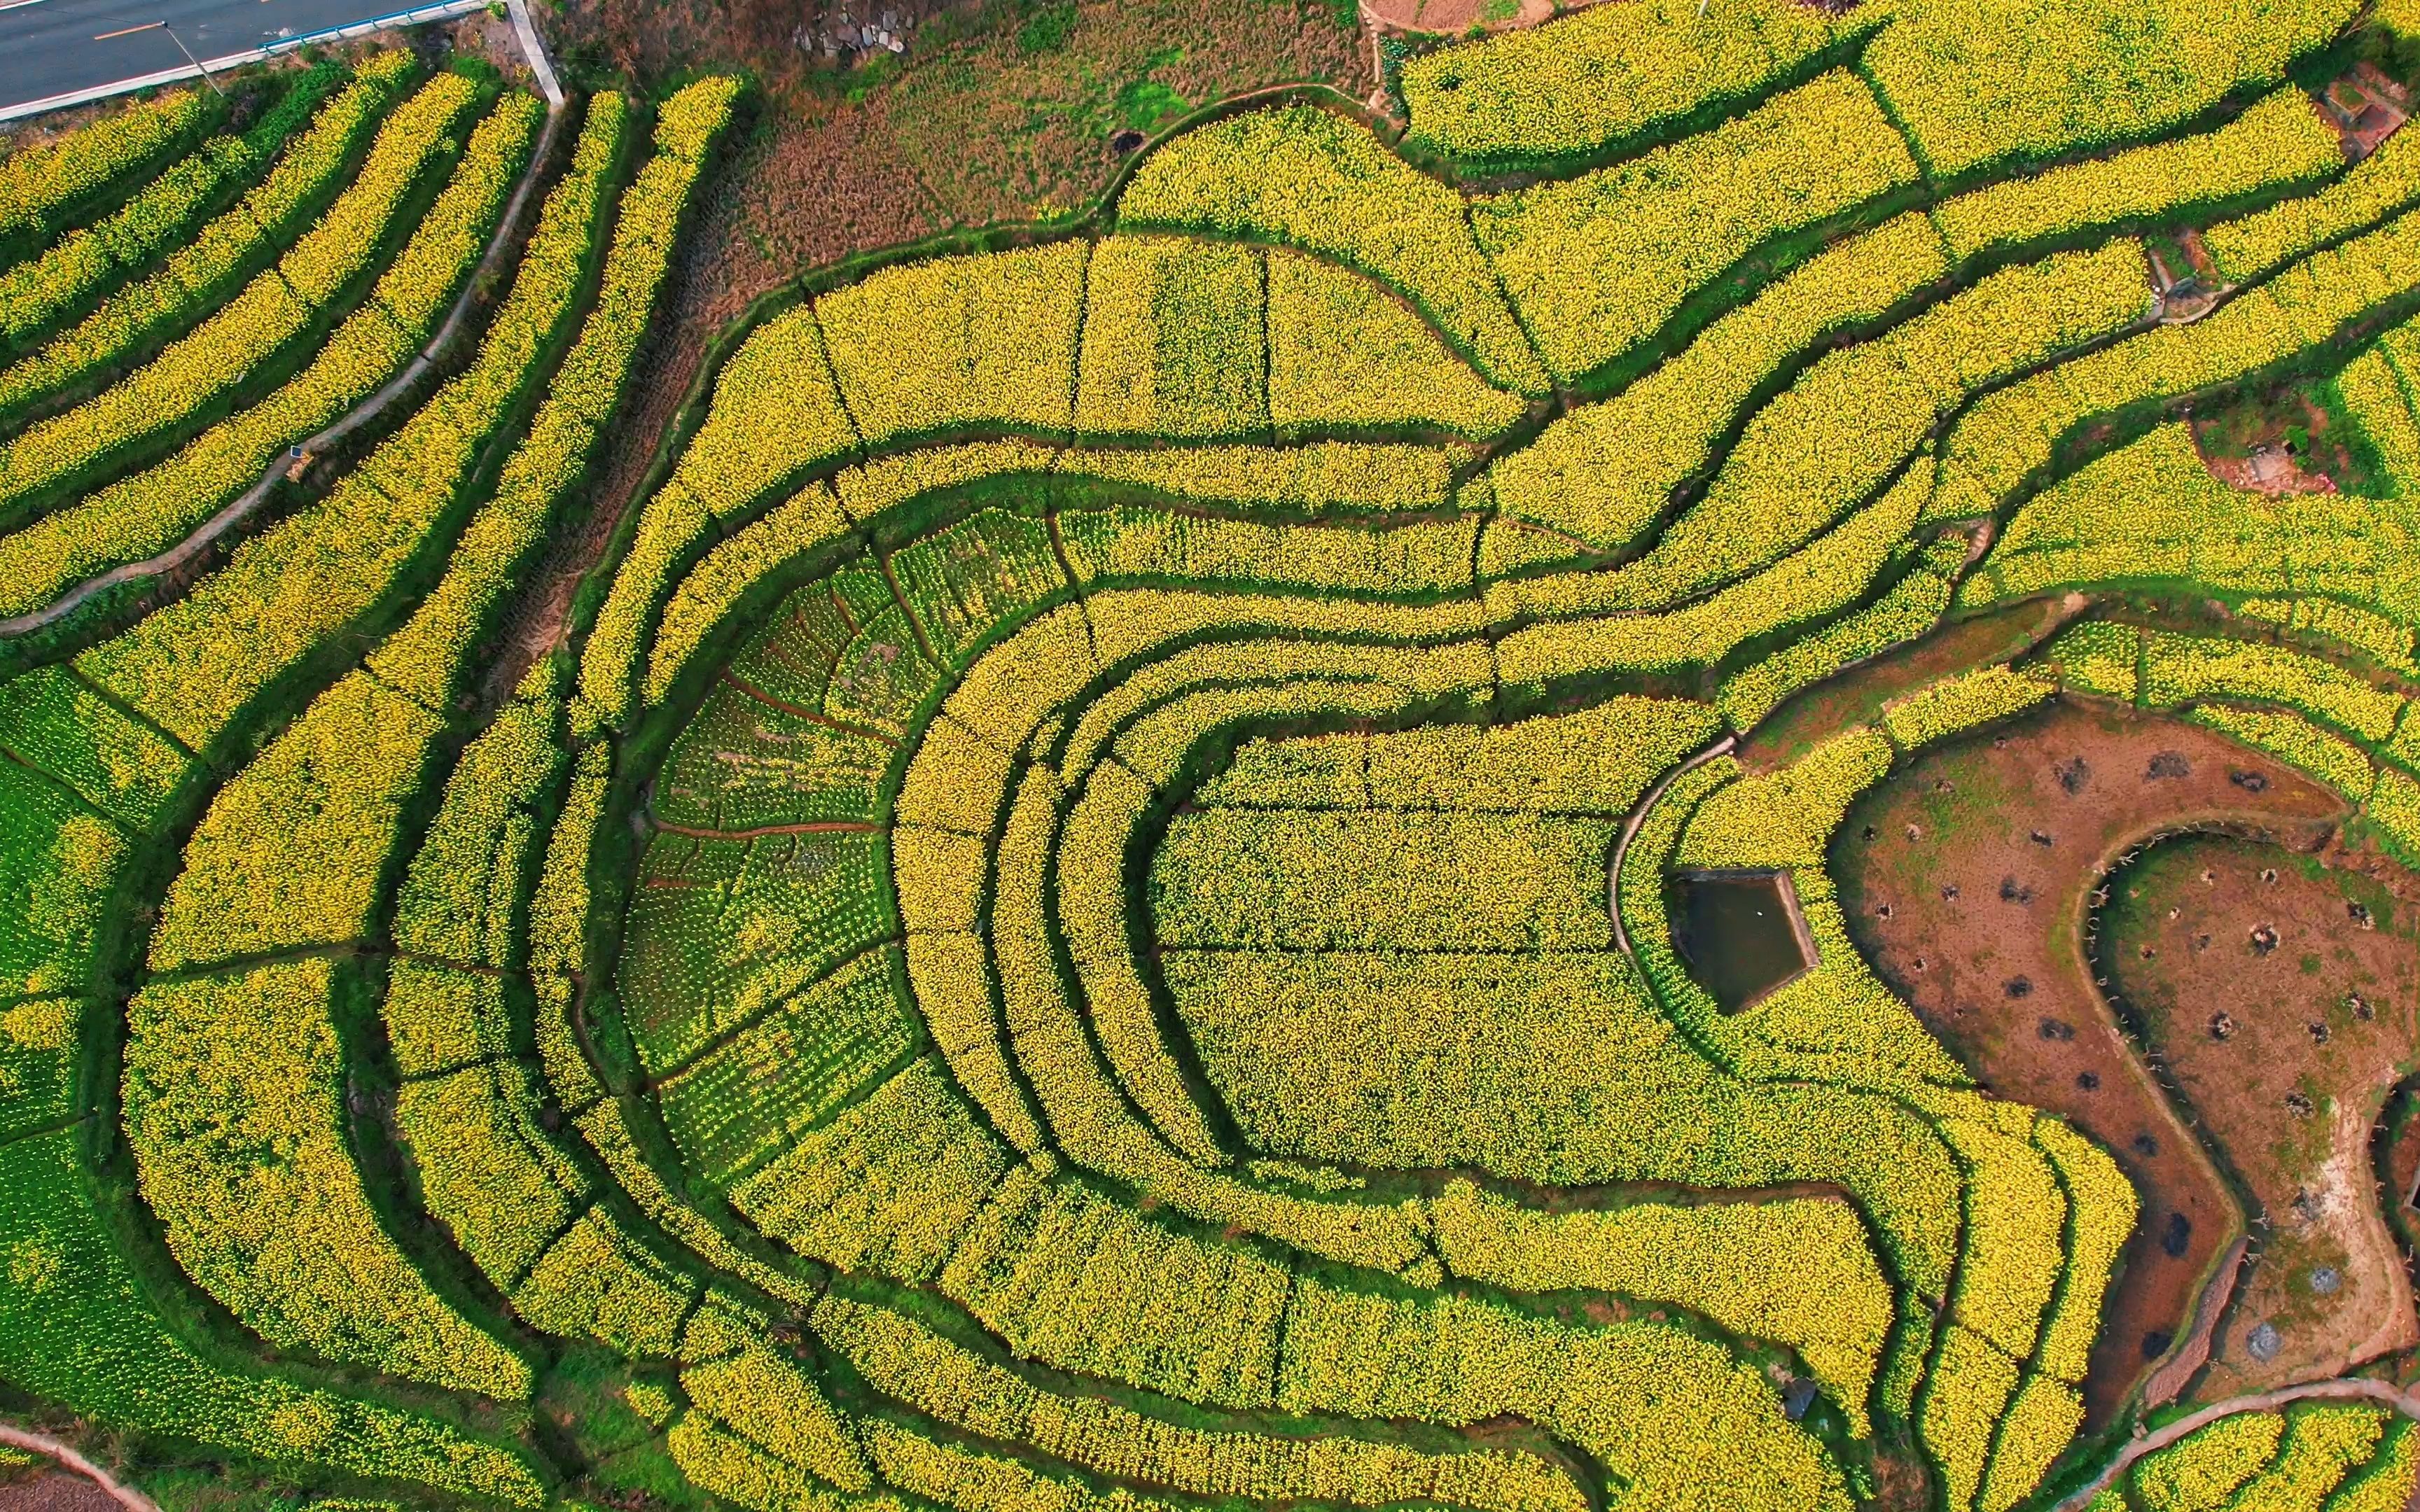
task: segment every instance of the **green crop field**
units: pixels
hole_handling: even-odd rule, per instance
[[[2336,0],[1613,0],[1528,30],[1394,51],[1375,103],[1303,85],[1205,108],[1143,147],[1091,215],[1047,231],[1009,225],[801,274],[722,332],[636,490],[603,476],[728,146],[768,103],[738,74],[539,101],[482,65],[380,51],[118,107],[0,165],[0,1414],[77,1442],[168,1506],[1156,1512],[1251,1506],[1539,1512],[1816,1508],[2399,1509],[2420,1473],[2394,1360],[2339,1400],[2269,1403],[2185,1432],[2137,1377],[2179,1340],[2102,1355],[2104,1303],[2154,1247],[2140,1180],[2069,1118],[1994,1094],[1861,950],[1834,842],[1856,800],[1942,743],[1995,739],[2056,702],[2211,732],[2315,788],[2377,866],[2420,861],[2420,131],[2355,140],[2402,109],[2400,6]],[[2197,419],[2287,393],[2343,462],[2320,486],[2251,488]],[[1722,879],[1786,899],[1790,970],[1726,1003],[1695,963]]]

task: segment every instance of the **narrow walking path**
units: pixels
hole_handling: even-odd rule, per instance
[[[2420,1420],[2420,1394],[2403,1392],[2385,1382],[2364,1379],[2337,1379],[2304,1383],[2236,1397],[2207,1407],[2135,1439],[2095,1479],[2059,1503],[2055,1512],[2077,1512],[2138,1460],[2222,1418],[2242,1412],[2273,1411],[2299,1400],[2368,1398],[2388,1406],[2406,1416]]]
[[[1689,772],[1720,756],[1731,753],[1738,746],[1738,736],[1728,733],[1668,772],[1645,794],[1624,821],[1607,866],[1608,903],[1616,946],[1624,955],[1636,959],[1622,922],[1619,893],[1621,876],[1628,850],[1648,814],[1674,782]]]
[[[403,371],[353,409],[296,445],[293,450],[314,455],[377,419],[415,386],[452,348],[489,277],[501,268],[560,131],[566,101],[526,15],[524,0],[510,0],[521,40],[549,103],[549,118],[513,195],[501,215],[485,252],[438,331]],[[0,639],[22,637],[58,624],[96,596],[122,584],[173,574],[194,561],[262,506],[291,462],[291,451],[275,458],[256,483],[173,547],[150,558],[123,564],[88,579],[42,609],[0,621]]]
[[[130,1512],[162,1512],[157,1504],[136,1489],[122,1482],[63,1442],[51,1436],[0,1422],[0,1443],[40,1454],[92,1480]]]

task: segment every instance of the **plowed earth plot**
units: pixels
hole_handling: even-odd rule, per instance
[[[371,60],[307,75],[277,135],[226,147],[199,102],[0,162],[45,207],[12,281],[66,280],[0,376],[0,1372],[23,1404],[175,1486],[307,1487],[315,1503],[866,1512],[1198,1512],[1249,1505],[1493,1512],[2043,1507],[2103,1470],[2145,1507],[2180,1506],[2129,1422],[2153,1366],[2192,1394],[2230,1389],[2239,1315],[2205,1372],[2183,1321],[2248,1193],[2368,1200],[2347,1160],[2408,1046],[2415,978],[2399,910],[2363,932],[2304,853],[2382,872],[2418,856],[2420,141],[2398,133],[2356,162],[2307,90],[2399,51],[2394,19],[2331,0],[2254,7],[1878,0],[1838,13],[1774,0],[1618,1],[1405,65],[1402,124],[1314,93],[1256,97],[1170,132],[1082,224],[805,276],[723,335],[635,499],[591,498],[584,463],[619,408],[692,201],[751,104],[732,79],[542,111],[470,69]],[[2227,980],[2257,1075],[2170,1044],[2219,978],[2092,970],[2079,949],[2096,863],[2187,819],[2260,829],[2283,845],[2270,950]],[[2298,1384],[2374,1350],[2315,1338],[2314,1266],[2397,1349],[2413,1320],[2367,1215],[2255,1257],[2242,1305],[2278,1319]],[[2231,1431],[2281,1505],[2383,1506],[2410,1491],[2409,1427],[2306,1407]],[[2182,415],[2250,387],[2317,406],[2362,492],[2240,491],[2211,472]],[[580,501],[626,510],[547,652],[526,667],[491,645],[551,585],[531,573]],[[231,163],[175,235],[97,265],[87,246],[180,147]],[[1692,879],[1758,879],[1770,960],[1728,962],[1716,918],[1672,908]],[[307,466],[277,459],[403,370],[458,302],[464,343]],[[2144,237],[2195,231],[2215,279],[2186,301],[2155,294]],[[2228,1089],[2283,1096],[2293,1044],[2325,1147]],[[2250,928],[2233,883],[2203,931]],[[2102,976],[2153,1043],[2118,1037]]]

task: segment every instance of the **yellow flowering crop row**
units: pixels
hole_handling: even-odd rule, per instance
[[[1882,715],[1881,727],[1902,754],[1938,739],[2029,710],[2056,691],[2052,682],[2002,666],[1985,668],[1934,684],[1890,704]]]
[[[2186,588],[2199,594],[2313,596],[2369,607],[2397,624],[2420,621],[2420,600],[2408,567],[2419,544],[2398,511],[2341,494],[2293,495],[2273,500],[2241,493],[2213,478],[2203,465],[2188,426],[2167,424],[2092,463],[2024,502],[1958,597],[1962,607],[1979,608],[2056,589],[2129,586]]]
[[[378,885],[396,841],[403,807],[419,790],[441,722],[362,672],[340,681],[219,792],[185,850],[185,866],[164,899],[149,959],[154,971],[194,966],[302,945],[332,945],[362,940],[380,901]]]
[[[1803,1507],[1842,1512],[1851,1505],[1838,1468],[1813,1439],[1782,1418],[1779,1402],[1762,1377],[1715,1346],[1664,1324],[1633,1320],[1588,1331],[1546,1322],[1466,1297],[1397,1298],[1353,1292],[1304,1277],[1288,1312],[1280,1407],[1291,1412],[1415,1419],[1459,1427],[1506,1412],[1525,1417],[1591,1456],[1644,1502],[1756,1508]]]
[[[2324,1504],[2324,1512],[2392,1512],[2406,1505],[2416,1489],[2420,1489],[2420,1442],[2415,1442],[2415,1426],[2412,1420],[2398,1415],[2385,1429],[2381,1445],[2367,1466],[2353,1472]]]
[[[1489,387],[1461,363],[1437,334],[1382,288],[1357,274],[1308,256],[1274,251],[1265,254],[1268,282],[1269,408],[1271,420],[1280,439],[1353,430],[1387,431],[1442,429],[1477,441],[1494,439],[1523,418],[1527,407],[1515,396]]]
[[[2058,1120],[2045,1116],[2036,1119],[2031,1135],[2037,1147],[2049,1160],[2067,1196],[2069,1219],[2064,1279],[2035,1354],[2039,1369],[2063,1382],[2079,1385],[2085,1379],[2091,1347],[2098,1335],[2102,1304],[2119,1253],[2133,1229],[2140,1204],[2129,1180],[2105,1152]]]
[[[312,325],[317,313],[362,271],[388,239],[390,223],[427,166],[450,151],[449,131],[475,98],[476,88],[467,78],[447,72],[434,79],[396,113],[381,131],[364,167],[313,230],[218,314],[107,392],[64,414],[39,422],[0,448],[0,518],[18,518],[132,447],[177,426],[222,394],[241,386],[256,368]]]
[[[1294,447],[1211,446],[1124,451],[1077,449],[1061,455],[1055,471],[1073,477],[1134,487],[1184,502],[1266,509],[1280,515],[1425,513],[1444,508],[1450,501],[1451,453],[1434,448],[1323,441]]]
[[[527,1069],[505,1055],[444,1070],[418,1068],[398,1093],[395,1123],[419,1171],[423,1203],[477,1268],[509,1296],[591,1199],[589,1182],[540,1128],[540,1096]],[[467,1047],[510,1038],[502,1017],[502,984],[447,968],[397,964],[391,976],[385,1012],[391,1029],[410,1030],[424,1046],[449,1041]],[[496,1002],[476,1005],[482,995],[492,995]]]
[[[1745,733],[1792,695],[1866,659],[1920,637],[1939,622],[1949,602],[1958,573],[1964,566],[1968,542],[1952,533],[1926,548],[1911,569],[1879,600],[1727,677],[1716,700],[1732,730]]]
[[[657,152],[684,162],[694,167],[701,166],[729,123],[746,85],[738,75],[724,75],[699,80],[678,91],[659,106],[654,142]]]
[[[1512,632],[1499,642],[1499,673],[1507,682],[1542,687],[1559,681],[1616,671],[1673,671],[1714,666],[1751,640],[1840,611],[1856,602],[1888,561],[1917,516],[1929,476],[1919,469],[1838,526],[1767,568],[1683,609],[1657,614],[1612,614],[1549,621]],[[1556,599],[1593,592],[1607,579],[1570,576],[1490,585],[1489,603],[1567,614],[1598,607],[1584,598],[1567,605]]]
[[[814,1328],[878,1392],[982,1438],[1023,1444],[1089,1472],[1200,1495],[1262,1501],[1314,1500],[1329,1505],[1375,1506],[1400,1502],[1437,1503],[1489,1512],[1574,1512],[1584,1497],[1567,1475],[1536,1458],[1496,1451],[1434,1454],[1338,1435],[1301,1438],[1202,1429],[1150,1416],[1096,1397],[1052,1395],[894,1311],[828,1293],[814,1314]]]
[[[2175,0],[2161,0],[2116,13],[2088,0],[2036,0],[2019,12],[1975,0],[1928,0],[1902,12],[1866,50],[1862,64],[1935,177],[1962,179],[2013,160],[2038,160],[2145,139],[2200,116],[2234,95],[2280,85],[2294,59],[2327,45],[2355,11],[2351,0],[2295,0],[2258,10],[2203,11]]]
[[[258,164],[240,138],[218,135],[167,169],[122,207],[93,227],[71,232],[38,257],[0,274],[0,340],[20,351],[49,336],[68,313],[99,294],[126,270],[140,266],[184,236],[202,213],[236,179]]]
[[[1258,248],[1153,236],[1115,236],[1094,250],[1089,274],[1075,412],[1075,429],[1085,437],[1151,436],[1187,439],[1227,439],[1266,435],[1268,425],[1264,257]]]
[[[2216,1512],[2238,1489],[2276,1458],[2287,1425],[2282,1414],[2248,1412],[2225,1417],[2135,1462],[2127,1477],[2128,1499],[2148,1512]]]
[[[944,1443],[881,1420],[871,1420],[863,1427],[870,1452],[888,1483],[961,1512],[1178,1512],[1175,1504],[1120,1487],[1102,1492],[1071,1476],[1041,1474],[1022,1460],[979,1453],[954,1443]]]
[[[2219,129],[2022,177],[1949,199],[1931,213],[1959,258],[2101,226],[2181,215],[2196,204],[2217,203],[2332,177],[2344,169],[2338,135],[2299,87],[2279,89]]]
[[[206,748],[234,724],[252,699],[285,669],[376,602],[456,506],[466,480],[575,306],[596,211],[595,180],[573,176],[562,189],[562,203],[587,212],[541,220],[555,235],[534,242],[467,370],[451,379],[325,499],[238,548],[226,566],[204,580],[189,596],[78,658],[82,671],[115,689],[195,748]],[[452,597],[438,597],[414,616],[424,625],[458,625]],[[445,702],[415,688],[425,702]]]
[[[1919,1405],[1918,1427],[1922,1443],[1936,1471],[1940,1493],[1947,1507],[1962,1512],[1975,1507],[1981,1491],[1998,1426],[2017,1390],[2019,1368],[1979,1335],[1959,1323],[1945,1323]]]
[[[461,1391],[512,1397],[528,1393],[530,1365],[440,1300],[380,1226],[350,1154],[343,1101],[344,1077],[334,1018],[349,983],[322,958],[261,967],[239,975],[151,984],[129,1005],[124,1101],[126,1129],[144,1197],[186,1272],[263,1337]],[[281,1152],[273,1165],[258,1159],[264,1148]]]
[[[1280,242],[1339,258],[1404,295],[1497,384],[1533,397],[1548,392],[1547,377],[1474,242],[1460,196],[1405,165],[1359,125],[1311,105],[1287,105],[1232,116],[1188,132],[1156,151],[1124,190],[1116,207],[1122,224],[1136,229],[1188,230]]]
[[[20,351],[49,337],[62,320],[112,289],[130,275],[191,238],[209,210],[265,166],[309,120],[314,111],[349,75],[342,64],[328,60],[302,72],[241,135],[215,135],[165,171],[101,222],[61,238],[39,256],[0,274],[0,341]]]
[[[1646,556],[1619,575],[1634,582],[1633,603],[1657,604],[1772,562],[1819,531],[1912,458],[1938,423],[1977,391],[2078,344],[2122,330],[2145,315],[2149,299],[2140,250],[2121,239],[2090,253],[2067,254],[1999,272],[1879,338],[1820,360],[1784,393],[1757,413],[1698,504],[1678,518]]]
[[[683,1370],[680,1384],[694,1407],[737,1428],[741,1435],[823,1481],[858,1493],[873,1489],[873,1477],[850,1424],[836,1412],[808,1372],[796,1362],[766,1345],[752,1341],[739,1352]]]
[[[473,649],[566,500],[584,477],[601,428],[615,411],[669,263],[674,238],[700,167],[690,159],[659,152],[621,196],[597,297],[521,440],[503,466],[491,499],[468,524],[442,579],[408,625],[371,654],[370,666],[392,684],[439,709],[451,702]],[[593,263],[628,110],[620,94],[594,96],[570,170],[549,196],[514,285],[547,297],[556,323],[573,308]],[[721,81],[710,78],[690,87],[719,95]]]
[[[969,1227],[939,1278],[941,1290],[969,1309],[1016,1355],[1080,1373],[1105,1375],[1191,1402],[1240,1408],[1265,1408],[1275,1393],[1279,1330],[1290,1286],[1287,1271],[1239,1247],[1216,1245],[1180,1234],[1079,1186],[1060,1181],[1010,1181]]]
[[[647,650],[661,598],[716,526],[736,523],[768,494],[809,467],[854,450],[859,440],[833,381],[813,309],[803,305],[774,319],[752,333],[719,374],[707,420],[685,451],[672,476],[643,509],[634,541],[618,567],[583,650],[580,690],[592,717],[617,724],[629,713],[637,671]]]
[[[2380,747],[2392,740],[2407,701],[2314,656],[2285,649],[2217,638],[2189,636],[2155,630],[2145,634],[2141,701],[2147,707],[2168,708],[2204,698],[2279,703],[2358,741]]]
[[[2301,1404],[2287,1411],[2287,1429],[2275,1460],[2238,1489],[2235,1502],[2243,1506],[2317,1507],[2350,1473],[2371,1459],[2393,1412],[2373,1402]]]
[[[1489,169],[1524,168],[1620,149],[1666,125],[1752,98],[1807,66],[1836,43],[1870,32],[1885,19],[1884,12],[1816,12],[1781,0],[1649,0],[1570,16],[1555,23],[1421,56],[1404,65],[1400,87],[1410,116],[1407,144]]]
[[[1506,453],[1488,472],[1502,509],[1606,550],[1622,549],[1658,521],[1675,486],[1702,469],[1744,405],[1789,359],[1838,330],[1872,321],[1950,270],[1944,242],[1926,216],[1910,213],[1823,252],[1745,305],[1724,316],[1677,355],[1610,400],[1571,409],[1526,447]]]
[[[932,1281],[986,1195],[1007,1172],[1010,1155],[975,1119],[936,1060],[914,1060],[859,1103],[732,1188],[731,1201],[750,1221],[800,1254],[847,1271],[866,1272],[918,1285]]]
[[[2172,397],[2244,375],[2332,337],[2340,326],[2372,305],[2420,285],[2420,214],[2412,214],[2312,257],[2238,297],[2195,323],[2163,327],[2034,376],[1982,399],[1961,419],[1943,448],[1944,472],[1937,518],[1987,514],[2051,460],[2055,445],[2090,416],[2125,407]]]
[[[965,428],[1064,435],[1072,422],[1071,401],[1092,243],[1079,239],[1034,248],[982,255],[939,258],[887,269],[817,301],[816,312],[842,394],[869,448]]]
[[[2409,322],[2348,363],[2330,379],[2330,387],[2377,457],[2387,481],[2399,495],[2420,490],[2420,421],[2414,421],[2403,376],[2408,367],[2406,347],[2413,333]]]
[[[1870,1431],[1866,1401],[1897,1308],[1854,1209],[1838,1199],[1792,1199],[1683,1207],[1647,1203],[1616,1209],[1547,1214],[1518,1207],[1457,1180],[1430,1207],[1439,1252],[1450,1274],[1484,1284],[1531,1293],[1586,1289],[1686,1307],[1733,1334],[1786,1345],[1796,1350],[1862,1438]]]
[[[336,193],[363,145],[415,67],[409,51],[381,54],[357,70],[353,83],[320,108],[310,128],[287,145],[265,177],[238,205],[209,222],[158,270],[116,294],[78,325],[0,373],[0,413],[17,413],[73,386],[159,337],[195,322],[220,304],[234,282],[260,267]]]
[[[2252,214],[2207,227],[2202,239],[2219,276],[2232,283],[2247,283],[2303,255],[2328,241],[2409,208],[2420,196],[2420,140],[2405,138],[2398,132],[2337,180],[2313,194],[2285,202]]]
[[[473,267],[527,153],[543,109],[532,96],[515,94],[475,130],[450,182],[373,290],[374,305],[354,310],[303,371],[259,403],[213,426],[167,461],[109,486],[0,541],[0,612],[23,614],[101,570],[165,549],[247,488],[280,452],[332,422],[388,380],[427,335]]]
[[[1715,734],[1717,724],[1707,706],[1685,700],[1615,696],[1582,711],[1497,725],[1441,723],[1391,732],[1256,741],[1239,749],[1227,768],[1193,794],[1197,807],[1327,809],[1362,806],[1482,811],[1534,811],[1623,815],[1656,779]]]
[[[1997,1129],[1978,1119],[1945,1117],[1935,1121],[1966,1170],[1967,1210],[1958,1285],[1951,1300],[1953,1318],[2013,1360],[2030,1359],[2065,1264],[2062,1242],[2069,1205],[2047,1160],[2023,1136]]]
[[[2006,1512],[2033,1492],[2049,1468],[2069,1447],[2084,1422],[2086,1409],[2073,1386],[2041,1374],[2028,1375],[2011,1399],[1996,1433],[1977,1505],[1980,1512]]]
[[[1734,121],[1624,164],[1564,183],[1546,183],[1471,204],[1472,228],[1551,371],[1563,383],[1579,382],[1653,335],[1690,295],[1768,239],[1807,228],[1915,181],[1917,170],[1902,141],[1857,76],[1843,70],[1825,75]]]
[[[393,933],[396,945],[415,954],[500,969],[518,965],[520,916],[541,838],[537,810],[562,779],[567,763],[559,742],[561,707],[550,698],[521,696],[507,704],[465,751],[447,780],[440,808],[411,864],[397,898]]]
[[[326,1463],[363,1476],[411,1479],[468,1498],[535,1508],[547,1503],[548,1489],[522,1454],[470,1436],[445,1421],[292,1381],[282,1375],[232,1368],[200,1355],[149,1304],[144,1283],[127,1263],[92,1203],[74,1129],[57,1129],[0,1145],[0,1189],[8,1195],[9,1286],[0,1288],[0,1359],[21,1387],[69,1405],[87,1419],[163,1433],[276,1461]]]
[[[70,131],[55,142],[17,150],[0,161],[0,246],[50,240],[82,203],[130,177],[208,127],[225,107],[217,93],[184,87],[137,100]]]
[[[2268,709],[2206,703],[2187,710],[2184,717],[2267,753],[2331,787],[2355,805],[2370,800],[2379,776],[2367,755],[2359,747],[2295,714]]]
[[[1612,937],[1603,901],[1603,870],[1616,826],[1609,821],[1528,814],[1407,813],[1225,809],[1177,817],[1153,862],[1153,913],[1163,949],[1327,950],[1587,950],[1609,948]]]

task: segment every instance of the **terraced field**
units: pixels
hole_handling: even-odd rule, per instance
[[[101,1432],[178,1504],[233,1484],[311,1504],[1080,1512],[1260,1504],[1516,1512],[1893,1505],[2006,1512],[2086,1488],[2141,1508],[2402,1505],[2420,1464],[2389,1405],[2300,1405],[2112,1462],[2123,1436],[2078,1439],[2104,1304],[2142,1206],[2119,1164],[2064,1119],[1988,1092],[1858,953],[1827,858],[1853,802],[1924,751],[2064,699],[2208,727],[2333,791],[2352,842],[2420,861],[2419,578],[2420,135],[2361,153],[2314,93],[2395,40],[2346,0],[2231,5],[1620,0],[1530,31],[1427,53],[1401,71],[1402,124],[1306,90],[1210,110],[1150,147],[1079,232],[1001,231],[800,278],[730,331],[558,632],[526,634],[537,565],[580,519],[688,217],[749,99],[737,78],[544,107],[479,69],[384,54],[260,80],[240,134],[196,102],[138,105],[0,168],[49,195],[0,291],[24,290],[0,412],[0,1376],[26,1414]],[[2204,466],[2188,412],[2301,385],[2356,440],[2372,493],[2239,491]],[[1676,885],[1746,874],[1774,889],[1799,967],[1725,1007],[1672,911]],[[1844,674],[2012,604],[2056,604],[2024,639],[1830,704]],[[1781,718],[1794,737],[1746,764],[1733,745]]]

